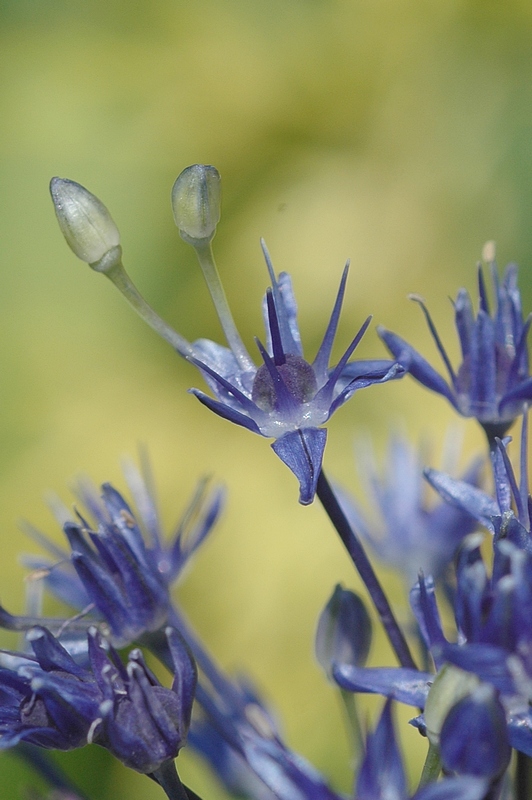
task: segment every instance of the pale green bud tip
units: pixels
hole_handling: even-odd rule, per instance
[[[177,178],[172,189],[171,200],[175,222],[183,239],[192,245],[208,243],[213,237],[220,217],[220,207],[221,187],[220,176],[215,167],[206,165],[192,165],[184,170]]]
[[[455,704],[472,693],[480,684],[479,678],[475,675],[450,664],[444,664],[436,676],[428,694],[424,712],[427,734],[430,742],[436,745],[439,743],[439,737],[442,725],[448,713]]]
[[[114,263],[119,262],[121,253],[119,232],[109,212],[100,200],[81,185],[71,180],[54,177],[50,184],[50,190],[60,228],[68,245],[79,258],[100,271],[105,271]],[[99,263],[106,257],[101,267]]]

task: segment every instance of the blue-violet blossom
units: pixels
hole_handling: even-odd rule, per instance
[[[300,502],[307,505],[313,501],[320,472],[327,435],[323,425],[358,389],[403,375],[404,369],[388,359],[347,363],[371,321],[369,316],[335,367],[329,364],[347,280],[346,266],[331,317],[318,353],[311,363],[304,358],[297,319],[297,309],[289,276],[283,272],[276,278],[267,250],[263,247],[271,281],[264,304],[266,343],[256,342],[263,362],[258,367],[248,353],[235,326],[218,274],[210,246],[219,217],[220,177],[214,166],[193,165],[182,172],[174,184],[172,202],[175,221],[183,238],[195,248],[229,347],[204,339],[191,343],[167,325],[147,304],[132,283],[121,262],[121,251],[116,243],[103,255],[97,247],[98,262],[90,263],[84,247],[85,239],[93,237],[92,227],[107,230],[112,221],[106,209],[97,198],[77,183],[56,177],[51,184],[52,197],[59,222],[69,245],[77,255],[111,280],[140,315],[187,360],[199,368],[215,398],[198,389],[190,390],[205,405],[219,415],[260,435],[274,439],[272,449],[297,477],[300,485]],[[98,235],[98,245],[106,237]]]
[[[390,440],[386,455],[384,471],[378,469],[371,447],[357,446],[356,451],[359,472],[365,491],[377,513],[371,516],[364,512],[352,496],[343,490],[338,493],[343,510],[353,527],[370,545],[380,560],[401,572],[410,588],[416,582],[420,570],[438,580],[443,574],[463,538],[475,529],[476,518],[468,511],[443,502],[429,504],[420,451],[411,446],[402,436],[394,435]],[[482,462],[477,458],[466,471],[463,480],[467,485],[479,485]]]
[[[175,674],[171,689],[163,688],[147,666],[139,649],[131,651],[127,665],[123,665],[116,651],[106,643],[95,627],[90,628],[87,635],[89,665],[81,666],[45,627],[36,626],[26,634],[34,654],[15,657],[16,668],[0,667],[0,749],[10,748],[22,740],[46,748],[68,750],[92,743],[99,744],[110,751],[127,766],[141,773],[154,773],[166,762],[175,758],[185,743],[190,720],[196,682],[196,672],[194,662],[182,638],[175,630],[168,628],[166,634]]]
[[[461,289],[454,304],[455,322],[462,354],[462,362],[457,371],[453,368],[428,311],[419,296],[411,297],[422,306],[431,334],[449,375],[449,381],[445,380],[413,347],[397,335],[383,328],[378,329],[379,334],[394,356],[421,384],[445,397],[459,413],[466,417],[475,417],[485,430],[490,442],[496,436],[503,436],[523,409],[524,403],[532,398],[532,379],[529,373],[527,338],[531,320],[530,316],[523,320],[520,295],[517,283],[517,265],[508,264],[501,284],[498,276],[492,247],[485,247],[485,252],[490,266],[496,303],[495,311],[491,315],[482,268],[478,269],[479,309],[475,319],[470,297],[466,289]]]
[[[31,568],[36,579],[41,579],[48,590],[66,604],[82,613],[70,620],[13,616],[0,606],[0,626],[14,630],[25,630],[41,622],[58,634],[72,652],[77,639],[82,650],[85,645],[85,631],[91,623],[99,626],[116,647],[121,647],[173,624],[171,588],[194,553],[212,529],[218,518],[223,504],[224,491],[218,486],[209,491],[203,481],[169,542],[165,541],[149,474],[149,466],[145,464],[144,476],[131,465],[127,466],[127,475],[137,511],[133,511],[121,494],[109,484],[102,484],[101,494],[86,480],[79,485],[78,495],[90,514],[89,518],[76,510],[76,522],[67,509],[56,508],[64,522],[63,529],[71,551],[59,547],[29,525],[26,530],[53,556],[53,560],[27,556],[24,563]]]

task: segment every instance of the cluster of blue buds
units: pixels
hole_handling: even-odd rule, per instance
[[[68,750],[93,742],[106,748],[127,766],[142,773],[156,773],[168,761],[175,758],[185,742],[190,720],[196,680],[195,664],[186,646],[175,630],[168,628],[166,634],[176,676],[171,689],[164,688],[149,669],[140,650],[130,651],[127,666],[123,665],[117,652],[106,643],[95,628],[89,628],[87,636],[88,667],[79,665],[55,637],[43,626],[35,626],[26,636],[34,655],[18,656],[16,668],[0,668],[0,688],[5,699],[0,711],[0,748],[9,748],[22,741],[53,749]]]
[[[212,242],[220,217],[220,176],[213,166],[195,165],[183,171],[172,188],[172,212],[181,237],[194,248],[225,335],[226,346],[202,338],[191,343],[165,323],[140,295],[123,267],[119,232],[108,210],[95,196],[74,181],[53,178],[50,191],[61,230],[74,254],[111,280],[145,321],[202,374],[210,392],[191,390],[201,403],[221,417],[273,441],[272,448],[298,479],[300,503],[307,505],[318,497],[365,586],[366,596],[337,584],[317,620],[315,658],[344,705],[355,772],[351,800],[528,800],[532,794],[532,512],[527,469],[527,402],[532,399],[527,340],[531,317],[523,318],[514,264],[498,279],[493,242],[482,253],[492,276],[495,310],[492,315],[482,269],[478,273],[480,303],[475,317],[468,292],[461,290],[453,307],[463,363],[454,370],[424,302],[416,295],[450,378],[446,380],[406,341],[381,327],[378,332],[395,359],[350,360],[371,319],[365,320],[337,363],[330,363],[347,282],[347,265],[318,352],[311,360],[304,356],[290,276],[276,273],[262,242],[270,284],[262,303],[266,339],[256,341],[260,361],[253,361],[234,324],[213,257]],[[108,483],[97,490],[85,481],[77,487],[78,506],[73,513],[55,504],[67,544],[63,548],[29,525],[25,527],[48,555],[24,559],[33,581],[69,608],[62,616],[16,615],[0,605],[0,626],[23,635],[19,651],[0,650],[0,749],[13,749],[46,779],[52,791],[38,800],[89,800],[49,757],[49,752],[99,744],[127,767],[154,780],[170,800],[200,800],[181,780],[173,761],[186,743],[203,758],[230,796],[247,800],[349,800],[286,742],[276,718],[248,677],[233,678],[221,670],[191,626],[172,591],[184,568],[214,528],[223,508],[224,488],[203,481],[171,537],[165,537],[146,459],[141,470],[127,466],[131,502]],[[445,396],[460,415],[477,419],[487,434],[492,487],[484,480],[481,457],[459,478],[423,465],[423,457],[402,438],[391,439],[383,472],[372,458],[361,461],[365,503],[328,483],[323,468],[327,420],[360,389],[409,375],[429,389]],[[417,788],[410,787],[392,717],[395,701],[416,708],[413,724],[428,752]],[[409,586],[411,618],[390,597],[365,550],[366,545]],[[372,647],[376,616],[382,624],[398,664],[375,664]],[[368,728],[358,698],[366,692],[386,698],[378,722]],[[512,467],[508,429],[523,415],[519,479]],[[171,673],[167,688],[147,664],[146,651]],[[425,497],[430,486],[440,497],[430,505]]]

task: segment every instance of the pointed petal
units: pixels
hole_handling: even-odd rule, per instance
[[[444,473],[434,469],[425,469],[424,474],[426,479],[429,483],[440,495],[445,500],[460,509],[470,514],[490,531],[494,533],[494,528],[492,518],[500,514],[499,506],[493,499],[479,489],[463,481],[453,479]]]
[[[359,800],[405,800],[407,792],[406,780],[400,752],[395,736],[391,714],[391,702],[387,701],[375,731],[367,737],[366,751],[357,780],[355,796]]]
[[[487,795],[489,787],[489,781],[484,779],[470,776],[462,776],[455,778],[448,778],[436,783],[431,783],[424,787],[413,796],[412,800],[483,800]]]
[[[348,261],[343,272],[339,288],[331,316],[322,342],[313,363],[313,367],[320,383],[327,373],[331,353],[341,311],[349,267]]]
[[[196,389],[190,389],[189,392],[198,398],[198,400],[208,408],[221,417],[246,428],[257,434],[262,434],[259,428],[254,420],[219,401],[213,399],[201,391]]]
[[[370,668],[354,667],[350,665],[334,665],[333,674],[335,680],[341,688],[354,692],[374,693],[395,699],[406,704],[423,708],[426,700],[431,682],[435,679],[433,674],[405,668]]]
[[[313,501],[321,468],[327,433],[326,429],[306,428],[287,433],[272,443],[272,449],[297,477],[300,484],[300,493],[299,502],[305,506]]]
[[[399,336],[379,326],[377,332],[395,358],[405,367],[411,375],[423,385],[447,398],[452,405],[457,408],[456,400],[450,387],[437,371],[411,346]]]

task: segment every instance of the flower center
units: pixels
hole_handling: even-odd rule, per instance
[[[275,366],[285,386],[291,395],[300,403],[309,402],[314,396],[318,388],[315,374],[311,365],[300,356],[288,354],[284,364]],[[278,400],[274,382],[267,366],[263,364],[258,370],[255,376],[252,388],[252,400],[264,411],[269,412],[277,408]]]

